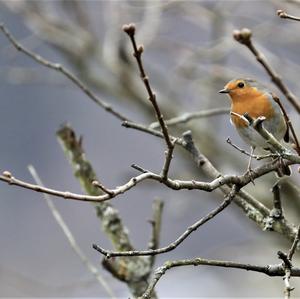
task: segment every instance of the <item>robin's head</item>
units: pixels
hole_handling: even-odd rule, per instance
[[[257,82],[255,80],[249,79],[237,78],[239,79],[234,79],[228,82],[223,89],[218,92],[221,93],[225,93],[229,95],[233,101],[236,100],[245,100],[261,94],[261,92],[263,92],[262,88],[259,87]]]

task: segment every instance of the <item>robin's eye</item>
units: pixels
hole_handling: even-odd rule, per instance
[[[242,82],[239,82],[237,86],[240,88],[242,88],[246,85]]]

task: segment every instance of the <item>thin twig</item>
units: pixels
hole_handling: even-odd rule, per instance
[[[251,155],[250,153],[234,144],[229,137],[226,140],[227,143],[240,152],[245,155],[249,157],[253,157],[254,159],[254,155]]]
[[[172,140],[171,143],[172,145],[165,151],[165,155],[166,155],[163,167],[161,172],[161,176],[163,181],[166,181],[168,177],[168,174],[172,158],[173,158],[173,153],[175,145],[175,140]]]
[[[284,276],[285,272],[281,264],[277,265],[273,265],[261,266],[241,263],[229,261],[212,260],[200,258],[190,259],[170,261],[165,262],[164,265],[156,269],[146,291],[139,299],[149,299],[156,285],[162,276],[169,270],[176,267],[187,266],[208,266],[228,268],[237,269],[256,272],[265,274],[272,277],[275,276]],[[291,271],[291,275],[296,277],[300,277],[300,268],[293,268]]]
[[[169,126],[185,123],[186,123],[192,120],[207,117],[219,115],[226,114],[230,112],[230,108],[226,107],[223,107],[219,108],[215,108],[206,110],[202,110],[195,112],[189,113],[185,113],[177,117],[172,118],[167,120],[165,120],[165,124]],[[159,126],[159,122],[155,122],[149,125],[150,130],[151,129],[157,129]]]
[[[0,180],[9,184],[32,190],[49,194],[68,199],[93,202],[102,202],[108,200],[126,192],[131,189],[139,183],[145,180],[152,180],[165,183],[164,184],[168,187],[175,190],[188,189],[202,190],[210,192],[224,185],[231,184],[237,184],[241,187],[245,186],[254,179],[277,169],[281,161],[270,162],[256,168],[251,175],[245,174],[240,176],[234,175],[227,175],[215,178],[212,182],[206,182],[191,180],[192,181],[174,180],[167,178],[165,181],[161,175],[148,171],[130,179],[126,184],[110,190],[109,194],[98,195],[98,196],[78,194],[66,191],[61,191],[44,187],[26,182],[15,178],[9,171],[4,171],[0,178]],[[289,152],[268,132],[263,128],[262,123],[263,119],[259,117],[256,121],[255,127],[264,138],[269,138],[267,141],[278,150],[283,158],[289,160],[285,162],[287,165],[298,164],[300,163],[300,158],[298,155],[294,155]]]
[[[277,14],[280,18],[293,20],[298,21],[300,21],[300,17],[295,16],[287,14],[285,11],[281,10],[277,10]]]
[[[159,248],[160,241],[161,227],[162,219],[162,215],[164,204],[164,202],[159,199],[155,199],[152,206],[153,214],[152,219],[149,221],[152,227],[151,233],[151,237],[148,244],[148,249],[150,250],[154,250],[158,248]],[[153,266],[155,262],[155,255],[151,256],[151,266]]]
[[[292,259],[298,245],[300,237],[300,225],[299,225],[292,245],[288,252],[288,254],[286,254],[280,251],[278,251],[278,256],[283,262],[283,266],[285,273],[284,277],[284,281],[285,289],[284,288],[285,299],[289,299],[291,294],[291,293],[294,289],[295,288],[290,285],[290,280],[293,267],[292,263]]]
[[[273,199],[273,210],[272,217],[276,219],[280,219],[284,217],[281,201],[280,193],[280,189],[279,182],[278,182],[272,187]]]
[[[290,299],[291,292],[294,290],[294,286],[293,288],[290,283],[291,274],[291,270],[290,268],[286,268],[285,271],[284,281],[285,287],[284,293],[285,295],[285,299]]]
[[[189,227],[188,227],[186,231],[178,237],[175,241],[171,243],[167,246],[157,249],[151,250],[144,250],[138,251],[138,250],[122,252],[109,251],[95,244],[94,243],[93,248],[108,258],[112,257],[121,256],[142,256],[151,255],[149,256],[165,253],[173,250],[179,246],[191,233],[195,231],[201,226],[207,222],[212,219],[221,212],[231,203],[235,196],[238,191],[239,191],[237,186],[233,184],[232,190],[220,205],[208,214],[199,220]]]
[[[146,74],[141,57],[144,50],[144,47],[141,45],[137,46],[135,38],[135,31],[136,29],[134,24],[130,24],[128,25],[124,25],[123,27],[123,31],[127,33],[130,38],[133,48],[134,52],[133,54],[136,59],[140,73],[140,76],[144,84],[148,94],[149,98],[149,100],[152,104],[156,114],[156,117],[160,125],[165,140],[168,147],[169,148],[173,147],[173,145],[170,137],[168,131],[167,127],[164,121],[163,116],[161,112],[157,102],[155,93],[153,92],[149,81],[149,77]]]
[[[173,152],[175,144],[175,140],[169,135],[168,129],[166,125],[156,99],[156,94],[152,90],[149,79],[145,71],[142,58],[142,54],[144,51],[144,47],[141,45],[137,46],[135,38],[135,33],[136,29],[134,24],[123,25],[123,31],[127,33],[131,41],[134,52],[133,55],[136,59],[140,73],[140,76],[143,82],[149,97],[149,101],[150,101],[155,111],[156,117],[158,121],[162,131],[163,136],[165,140],[167,146],[166,155],[164,163],[161,174],[163,181],[166,181],[168,177],[168,174],[172,158],[173,158]]]
[[[272,231],[276,223],[278,223],[278,221],[285,221],[281,201],[279,181],[278,181],[273,185],[272,189],[273,197],[273,207],[270,212],[268,216],[265,221],[265,225],[264,230],[268,230]]]
[[[233,35],[234,39],[238,41],[240,43],[246,46],[253,54],[257,60],[264,68],[269,75],[271,79],[274,83],[282,92],[286,97],[290,103],[291,103],[298,113],[300,113],[300,102],[295,96],[286,86],[283,82],[279,75],[273,70],[266,60],[264,56],[253,44],[251,38],[252,34],[251,30],[245,28],[241,30],[234,30]]]
[[[68,191],[62,191],[48,188],[26,182],[16,178],[8,171],[4,171],[0,177],[0,181],[8,183],[8,184],[39,192],[45,193],[67,199],[92,202],[103,202],[115,197],[126,192],[145,180],[153,180],[162,183],[166,186],[174,190],[180,190],[184,189],[193,190],[201,190],[209,192],[228,184],[236,184],[240,187],[243,187],[253,180],[277,169],[280,161],[276,162],[278,163],[270,162],[254,169],[254,173],[250,175],[246,174],[238,176],[239,175],[225,175],[214,179],[210,182],[206,182],[191,180],[183,181],[185,180],[173,180],[169,178],[163,180],[161,175],[149,171],[132,178],[126,183],[114,189],[110,189],[110,194],[105,194],[96,196],[73,193]],[[298,164],[300,163],[300,157],[296,155],[282,153],[283,158],[288,159],[286,163],[287,165]]]
[[[16,40],[16,39],[5,26],[2,22],[0,25],[0,29],[8,39],[13,46],[19,51],[23,53],[35,61],[42,65],[49,68],[61,73],[71,81],[85,93],[90,99],[109,113],[113,115],[121,121],[125,121],[129,119],[117,111],[113,108],[107,103],[101,99],[96,95],[78,78],[70,71],[66,68],[60,64],[52,62],[48,60],[26,48]]]
[[[94,180],[92,183],[92,185],[97,187],[103,191],[105,193],[112,196],[113,194],[113,192],[105,187],[103,184],[98,181]]]
[[[295,288],[291,287],[290,282],[291,273],[292,265],[291,261],[286,254],[280,251],[278,251],[278,258],[282,260],[283,261],[282,266],[284,270],[284,280],[285,290],[284,288],[285,299],[289,299],[290,297],[291,291],[295,290],[293,289]]]
[[[160,138],[164,138],[163,133],[157,130],[151,128],[144,125],[133,122],[125,121],[121,124],[126,128],[129,128],[137,130]],[[182,145],[182,139],[169,135],[174,142],[175,144]]]
[[[296,250],[299,242],[300,240],[300,225],[299,225],[297,230],[297,234],[296,235],[293,243],[287,255],[288,259],[291,261]]]
[[[62,216],[49,195],[44,193],[43,195],[50,210],[55,220],[62,230],[71,247],[81,260],[86,267],[105,290],[111,298],[116,298],[116,296],[111,288],[108,284],[106,280],[103,278],[98,270],[91,262],[83,252],[79,246],[74,236],[69,228],[65,222]],[[28,165],[28,169],[34,180],[41,186],[44,185],[35,169],[32,165]]]
[[[254,155],[241,148],[233,143],[230,138],[227,138],[226,141],[227,143],[240,152],[245,155],[249,157],[251,157],[257,160],[260,160],[270,158],[278,157],[278,155],[272,153],[264,155]]]

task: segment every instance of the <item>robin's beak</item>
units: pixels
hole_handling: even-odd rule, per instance
[[[225,88],[220,90],[219,89],[219,93],[223,93],[226,94],[230,93],[230,90]]]

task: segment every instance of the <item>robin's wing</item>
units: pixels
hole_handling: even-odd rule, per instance
[[[277,103],[281,110],[285,120],[286,126],[286,130],[285,134],[283,138],[285,142],[289,142],[290,140],[289,131],[288,118],[282,104],[281,103],[279,97],[278,97],[273,93],[271,93],[271,95],[274,101]]]

